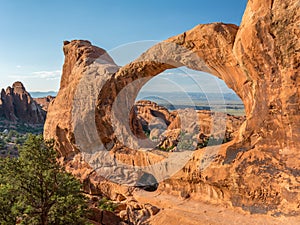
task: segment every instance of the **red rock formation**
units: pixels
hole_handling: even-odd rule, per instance
[[[223,141],[227,142],[237,136],[238,131],[241,125],[245,121],[244,117],[239,117],[220,113],[201,110],[197,111],[197,115],[196,118],[193,117],[193,110],[175,110],[170,112],[164,107],[160,106],[154,102],[142,100],[136,102],[130,115],[130,127],[132,131],[137,137],[146,138],[145,134],[149,134],[150,140],[155,137],[161,140],[155,145],[163,149],[170,149],[179,143],[180,133],[183,132],[196,135],[196,139],[198,146],[205,146],[211,137],[216,141],[219,140],[220,144]],[[214,127],[214,120],[219,117],[220,118],[226,118],[226,125],[225,129]],[[185,117],[189,117],[192,119],[191,123],[193,127],[185,127],[181,125],[181,115],[185,115]],[[218,130],[218,132],[213,132],[213,129]],[[195,122],[194,119],[197,119]]]
[[[90,41],[82,41],[78,40],[70,42],[66,41],[65,40],[63,49],[65,56],[65,62],[63,68],[63,73],[60,85],[60,89],[55,100],[51,102],[48,109],[47,118],[45,125],[44,134],[46,138],[54,138],[57,142],[59,146],[59,151],[66,156],[78,151],[75,145],[74,134],[74,128],[72,125],[72,119],[73,102],[79,83],[84,76],[89,76],[87,68],[95,63],[97,59],[101,57],[101,59],[117,68],[112,59],[106,54],[105,50],[91,45]],[[97,69],[101,70],[95,66],[91,77],[95,78],[97,76]],[[98,73],[103,73],[109,69],[101,67],[102,71]],[[102,78],[105,79],[108,75],[101,74]],[[86,92],[92,85],[88,85],[85,90]],[[82,100],[89,103],[85,97]],[[92,80],[92,84],[96,84],[95,80]],[[81,114],[86,114],[83,110]],[[79,97],[80,93],[78,93]]]
[[[52,101],[56,98],[54,97],[49,95],[49,96],[37,98],[34,98],[34,101],[41,106],[42,109],[47,112],[48,111],[48,107],[51,102]]]
[[[117,149],[122,149],[125,141],[133,148],[138,141],[130,132],[129,126],[120,121],[124,116],[128,118],[136,96],[140,88],[152,77],[167,69],[184,66],[197,70],[208,72],[220,78],[239,95],[245,105],[246,119],[234,141],[221,147],[210,147],[203,151],[196,151],[192,158],[182,170],[161,184],[161,190],[172,193],[185,191],[195,197],[204,196],[208,199],[216,199],[229,202],[232,206],[239,206],[254,213],[270,213],[289,215],[300,213],[300,183],[299,179],[300,165],[299,149],[300,144],[299,71],[300,53],[299,30],[300,9],[298,0],[279,1],[265,0],[267,1],[253,0],[248,3],[240,28],[236,25],[217,23],[197,26],[191,30],[155,45],[133,62],[119,69],[107,55],[101,59],[105,52],[85,41],[76,41],[65,43],[64,50],[66,57],[63,72],[61,86],[57,99],[50,107],[45,129],[45,138],[55,138],[63,155],[70,156],[77,152],[81,142],[88,149],[96,139],[90,131],[96,129],[103,144],[106,149],[114,149],[114,158],[119,158]],[[84,101],[88,96],[85,89],[94,94],[97,86],[100,92],[95,102],[95,95],[90,103],[96,103],[95,115],[96,119],[96,126],[84,123],[91,120],[91,111],[83,111],[89,105]],[[142,160],[135,154],[126,154],[122,151],[123,157],[133,165]],[[81,123],[82,136],[87,137],[88,141],[74,139],[79,128],[71,125]],[[80,82],[86,77],[95,78],[96,86],[88,82],[81,87]],[[80,109],[82,113],[72,118],[72,112]],[[95,60],[100,57],[100,62]],[[135,153],[132,149],[129,153]],[[101,187],[101,181],[97,187]],[[79,93],[83,95],[81,99]]]
[[[173,121],[175,117],[175,113],[171,113],[164,107],[160,106],[154,102],[142,100],[136,102],[130,113],[130,127],[133,133],[137,136],[142,138],[146,138],[147,137],[143,134],[148,131],[150,135],[150,130],[149,125],[153,122],[155,118],[159,118],[164,125],[165,123],[165,126],[169,126],[172,121]]]
[[[15,82],[12,87],[8,87],[6,90],[2,89],[1,94],[1,113],[3,117],[10,121],[15,122],[20,122],[32,124],[43,124],[45,120],[46,112],[34,101],[21,82]]]

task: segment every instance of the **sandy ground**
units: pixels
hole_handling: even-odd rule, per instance
[[[290,225],[300,225],[300,217],[273,217],[265,215],[256,214],[254,215],[238,209],[229,208],[224,206],[214,205],[189,199],[183,200],[178,198],[178,197],[155,192],[147,192],[139,190],[134,192],[134,196],[140,203],[149,203],[158,207],[162,210],[150,220],[150,225],[237,225]]]

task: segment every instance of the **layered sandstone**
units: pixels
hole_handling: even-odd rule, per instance
[[[221,146],[212,146],[194,152],[190,160],[177,173],[160,183],[159,190],[174,194],[187,193],[192,197],[217,202],[225,202],[232,206],[237,206],[253,213],[269,213],[277,216],[282,215],[294,216],[300,213],[300,166],[299,148],[300,144],[299,71],[300,54],[299,29],[300,15],[299,2],[295,0],[264,1],[252,0],[248,4],[240,27],[230,24],[216,23],[197,26],[191,30],[155,45],[130,64],[119,68],[105,52],[86,41],[78,41],[66,42],[64,46],[65,60],[60,90],[56,99],[50,106],[45,127],[45,138],[55,138],[59,149],[72,171],[76,171],[74,154],[83,155],[85,160],[88,154],[90,164],[85,164],[80,170],[79,176],[89,167],[99,166],[93,172],[93,184],[99,189],[112,195],[114,189],[122,193],[124,187],[104,180],[102,176],[111,179],[120,168],[115,165],[117,158],[130,165],[151,165],[169,156],[137,151],[138,149],[151,146],[151,142],[145,142],[143,138],[135,136],[129,124],[130,113],[139,90],[148,80],[165,70],[182,66],[210,73],[220,78],[237,93],[245,105],[246,119],[232,142]],[[107,153],[113,155],[113,160],[107,163],[99,162],[99,150],[114,150]],[[213,131],[226,128],[226,117],[217,117],[214,124],[224,124]],[[192,128],[195,114],[183,123],[186,129]]]

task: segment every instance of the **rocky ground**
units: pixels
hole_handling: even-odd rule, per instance
[[[162,192],[158,192],[152,193],[139,190],[134,193],[134,197],[141,203],[150,203],[160,208],[160,212],[154,217],[149,220],[150,225],[158,224],[173,225],[178,224],[193,225],[197,224],[198,225],[251,225],[255,224],[260,225],[295,225],[300,223],[300,217],[274,217],[267,215],[255,214],[251,214],[240,209],[230,207],[232,206],[221,204],[213,204],[209,202],[197,201],[190,199],[183,199],[171,195],[167,195]]]

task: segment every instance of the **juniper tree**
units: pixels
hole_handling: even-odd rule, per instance
[[[16,219],[22,222],[20,224],[38,224],[44,225],[51,224],[55,225],[66,224],[87,224],[86,220],[84,216],[86,208],[86,200],[80,189],[80,182],[64,170],[56,160],[56,153],[52,142],[45,143],[42,136],[38,136],[30,135],[25,143],[20,149],[19,158],[7,158],[3,160],[1,164],[0,195],[0,204],[6,204],[0,208],[0,220],[9,222],[1,222],[1,224],[15,224]]]

